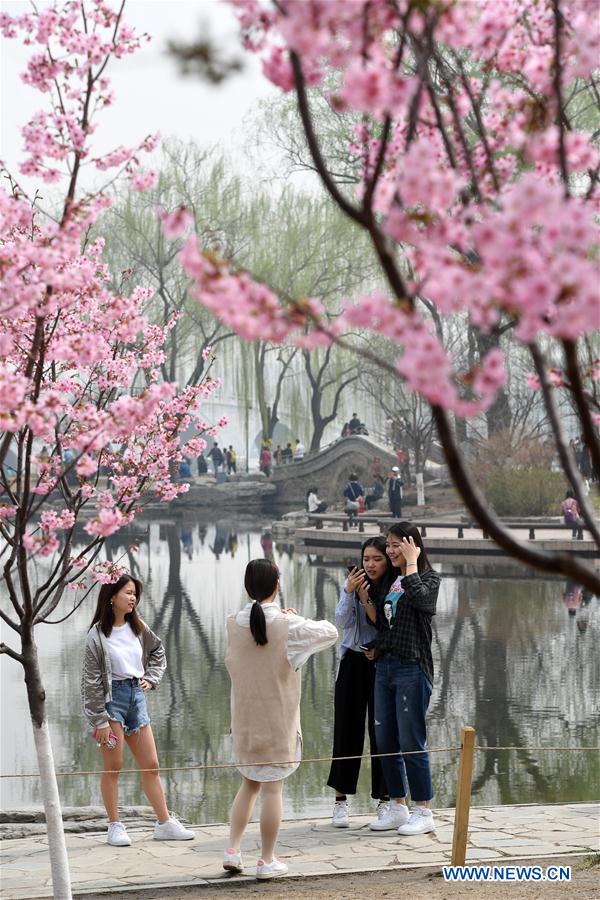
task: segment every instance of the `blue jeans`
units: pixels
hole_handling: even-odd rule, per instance
[[[146,698],[139,677],[121,680],[112,679],[112,700],[106,704],[107,714],[110,720],[118,722],[122,725],[126,735],[134,734],[150,723],[146,705]]]
[[[417,662],[403,662],[394,656],[385,656],[376,661],[375,694],[375,733],[378,753],[406,752],[426,749],[427,743],[425,716],[433,688]],[[384,775],[390,798],[401,798],[406,796],[408,786],[413,802],[430,800],[433,795],[429,758],[427,753],[410,756],[390,756],[381,758]]]

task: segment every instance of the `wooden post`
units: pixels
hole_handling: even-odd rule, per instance
[[[452,865],[465,866],[470,804],[473,764],[473,758],[475,735],[475,729],[469,726],[465,726],[462,732],[461,751],[459,765],[457,792],[452,850]]]

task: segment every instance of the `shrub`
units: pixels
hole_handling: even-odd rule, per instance
[[[526,468],[516,468],[512,469],[498,468],[492,472],[484,488],[487,498],[499,516],[526,516],[558,515],[560,503],[564,496],[565,490],[564,474],[550,470],[543,466],[531,466]]]

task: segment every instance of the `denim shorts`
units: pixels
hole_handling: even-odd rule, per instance
[[[120,723],[123,727],[126,736],[137,732],[143,727],[151,723],[147,711],[145,692],[141,687],[139,677],[122,680],[112,680],[112,700],[106,704],[106,709],[109,719]]]

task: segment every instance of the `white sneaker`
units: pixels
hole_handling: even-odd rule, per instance
[[[223,868],[234,873],[241,873],[243,870],[243,864],[241,851],[234,848],[229,848],[223,852]]]
[[[256,872],[256,878],[264,880],[282,876],[288,873],[288,867],[278,857],[274,856],[272,862],[267,864],[261,859],[258,860]]]
[[[177,818],[172,816],[164,823],[156,822],[153,836],[155,840],[192,840],[195,836],[191,830],[185,828]]]
[[[389,809],[390,805],[390,800],[379,800],[376,810],[377,819],[381,820],[386,813]]]
[[[395,803],[392,801],[385,812],[380,815],[378,814],[378,818],[370,823],[369,828],[375,831],[397,830],[400,826],[405,824],[409,819],[409,812],[408,808],[405,804]]]
[[[132,842],[127,833],[124,825],[120,822],[109,822],[106,840],[107,843],[113,846],[130,846]]]
[[[345,828],[349,827],[348,803],[344,800],[337,800],[334,804],[332,819],[332,826],[339,828]]]
[[[398,834],[405,835],[412,835],[433,832],[435,829],[434,819],[431,811],[429,808],[417,806],[413,808],[407,822],[398,827]]]

